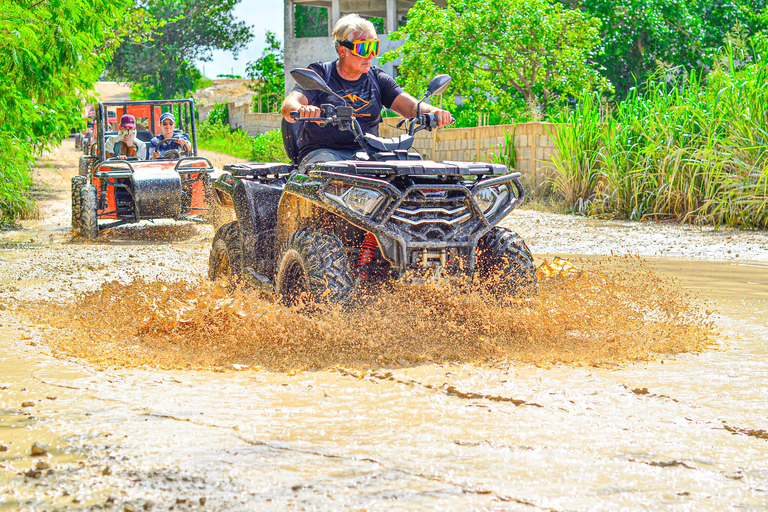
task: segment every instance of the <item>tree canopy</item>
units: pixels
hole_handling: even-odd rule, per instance
[[[266,46],[259,58],[248,63],[246,70],[246,74],[253,82],[250,88],[259,94],[254,100],[254,106],[261,107],[257,111],[270,111],[270,104],[278,108],[284,94],[285,82],[282,44],[278,39],[276,34],[270,31],[266,31]]]
[[[196,83],[203,77],[193,62],[212,60],[212,50],[230,50],[236,55],[254,38],[250,28],[243,22],[234,20],[233,10],[240,0],[139,0],[137,6],[145,10],[152,18],[157,28],[148,40],[127,39],[116,52],[108,70],[111,77],[136,84],[147,99],[171,99],[185,96],[196,88]]]
[[[30,184],[29,170],[35,156],[59,142],[82,121],[82,102],[121,39],[130,31],[140,31],[142,12],[130,11],[118,2],[103,0],[0,0],[0,80],[0,209],[0,223],[6,223],[19,216],[30,204],[24,197]]]
[[[759,13],[765,8],[766,0],[569,0],[566,4],[601,20],[600,37],[604,46],[604,53],[597,57],[605,75],[622,95],[632,87],[641,83],[661,65],[684,68],[690,70],[709,66],[718,50],[723,44],[727,34],[736,28],[743,27],[749,36],[763,27]]]
[[[492,103],[501,110],[511,108],[517,95],[522,96],[533,112],[545,113],[553,95],[581,92],[586,89],[609,87],[607,83],[599,74],[592,62],[598,53],[599,43],[598,33],[599,21],[580,12],[546,0],[448,0],[446,8],[439,7],[429,0],[419,0],[409,13],[406,25],[390,35],[390,39],[406,41],[402,46],[384,56],[385,61],[402,56],[402,63],[399,67],[399,81],[412,90],[423,90],[430,77],[438,73],[449,73],[453,79],[451,91],[478,105]]]

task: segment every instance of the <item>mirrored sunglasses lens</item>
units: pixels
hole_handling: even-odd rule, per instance
[[[371,56],[378,57],[379,53],[379,41],[367,41],[355,44],[355,49],[354,53],[361,57],[366,58]]]

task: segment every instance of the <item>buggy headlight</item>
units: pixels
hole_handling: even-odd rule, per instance
[[[353,187],[343,196],[344,203],[351,209],[364,216],[370,216],[376,211],[384,199],[384,195],[377,191],[363,188]]]
[[[489,215],[493,213],[499,205],[509,197],[510,192],[507,184],[503,184],[499,185],[493,186],[483,188],[473,194],[474,198],[484,215]]]

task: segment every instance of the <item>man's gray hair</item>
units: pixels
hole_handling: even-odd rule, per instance
[[[353,41],[357,39],[362,39],[369,34],[376,34],[376,30],[372,22],[354,13],[343,16],[339,19],[335,25],[333,31],[334,44],[337,52],[341,41]]]

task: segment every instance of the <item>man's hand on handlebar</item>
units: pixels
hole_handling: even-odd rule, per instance
[[[436,109],[432,112],[429,112],[437,116],[438,122],[438,128],[440,128],[452,124],[454,120],[450,112],[442,109]]]
[[[290,118],[286,118],[290,123],[295,123],[297,118],[315,118],[321,117],[321,110],[319,107],[312,105],[302,105],[298,110],[298,117],[291,116]],[[322,124],[322,121],[313,121],[318,124]]]

